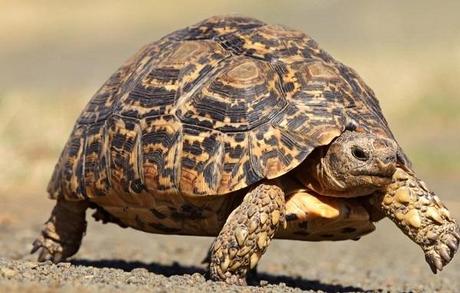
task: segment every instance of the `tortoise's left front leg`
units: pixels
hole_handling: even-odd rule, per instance
[[[257,265],[255,267],[246,272],[246,279],[247,281],[252,280],[256,280],[258,276]],[[211,262],[211,256],[213,249],[213,245],[211,245],[205,257],[201,262],[201,264],[207,264],[208,268]]]
[[[460,241],[460,232],[459,227],[437,196],[428,190],[423,181],[419,180],[412,171],[398,168],[393,177],[393,182],[388,188],[385,194],[381,195],[381,207],[384,213],[407,235],[416,243],[421,246],[425,254],[425,258],[433,272],[441,271],[451,260],[457,251]]]
[[[275,184],[268,182],[259,185],[247,194],[241,204],[231,213],[217,238],[214,242],[211,249],[210,275],[213,280],[224,281],[230,284],[235,284],[242,285],[246,284],[246,276],[248,271],[256,266],[259,260],[266,250],[280,224],[285,224],[285,205],[284,192]]]

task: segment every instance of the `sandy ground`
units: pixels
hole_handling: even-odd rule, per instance
[[[378,223],[376,232],[357,241],[315,243],[292,241],[274,241],[260,263],[257,276],[250,279],[251,286],[241,288],[207,280],[203,277],[206,267],[201,262],[211,242],[212,238],[153,235],[111,225],[103,225],[90,219],[88,233],[78,254],[68,262],[55,265],[51,263],[37,263],[34,256],[29,255],[31,244],[54,203],[39,196],[23,195],[17,197],[5,197],[0,214],[0,292],[115,292],[119,291],[180,292],[298,292],[304,290],[332,292],[378,291],[457,292],[460,287],[460,258],[458,257],[440,274],[432,275],[424,260],[421,250],[413,244],[389,221]],[[460,215],[460,205],[448,201],[454,216]]]

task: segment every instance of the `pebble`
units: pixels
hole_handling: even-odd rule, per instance
[[[7,268],[1,268],[0,270],[0,274],[1,276],[6,278],[10,278],[14,277],[17,273],[17,272],[11,269]]]

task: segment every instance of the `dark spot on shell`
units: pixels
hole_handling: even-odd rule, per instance
[[[287,216],[285,217],[287,221],[291,221],[299,219],[298,218],[296,214],[287,214],[289,215],[285,215]]]
[[[137,226],[142,229],[145,227],[145,223],[143,222],[142,221],[138,215],[135,216],[135,221]]]
[[[153,208],[149,210],[159,219],[163,219],[166,218],[166,215],[165,215],[159,211]]]
[[[217,173],[215,169],[215,165],[211,163],[205,167],[203,171],[204,179],[206,183],[210,188],[214,188],[217,184],[217,179],[218,177],[216,173]]]
[[[309,232],[303,231],[298,231],[294,232],[294,234],[304,236],[309,236],[310,234]]]
[[[342,232],[345,233],[351,233],[356,232],[356,228],[350,227],[346,227],[342,229]]]
[[[196,163],[195,160],[192,159],[187,157],[183,157],[185,158],[182,158],[182,166],[183,166],[189,169],[193,169],[194,168]]]
[[[284,90],[288,92],[289,92],[293,91],[295,87],[293,83],[292,82],[288,82],[284,84]]]
[[[130,189],[136,193],[139,193],[143,191],[144,190],[144,186],[141,180],[142,179],[136,179],[132,181],[131,181],[130,185]]]
[[[160,223],[150,223],[149,225],[155,229],[156,229],[163,232],[168,233],[176,233],[180,231],[180,229],[172,228],[170,228]]]
[[[189,204],[184,204],[183,206],[182,204],[180,211],[174,211],[171,213],[171,217],[175,220],[192,220],[203,219],[204,217],[202,211],[202,209],[195,206],[193,206]]]
[[[308,225],[308,222],[305,221],[300,223],[299,222],[298,227],[303,229],[307,229]]]

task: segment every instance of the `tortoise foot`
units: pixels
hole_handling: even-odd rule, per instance
[[[33,247],[31,251],[32,254],[39,251],[38,256],[38,261],[43,262],[49,260],[55,263],[62,261],[68,256],[73,255],[71,252],[75,250],[74,254],[78,249],[70,247],[64,247],[60,242],[56,240],[51,238],[43,232],[36,240],[32,243]]]
[[[76,253],[80,247],[81,241],[86,230],[85,212],[87,207],[85,203],[77,202],[58,201],[52,212],[50,219],[45,224],[40,236],[32,243],[33,247],[31,251],[32,254],[38,252],[38,261],[41,262],[49,260],[56,263],[62,261]]]
[[[443,267],[447,265],[451,261],[458,249],[460,242],[460,231],[459,226],[455,223],[448,223],[443,226],[439,234],[432,233],[431,240],[435,241],[433,245],[425,249],[425,258],[431,269],[435,275],[438,271],[442,271]]]
[[[231,285],[243,286],[247,286],[247,284],[246,277],[242,277],[237,275],[235,275],[229,272],[226,272],[225,277],[224,279],[220,278],[216,281],[224,281],[226,284]]]

